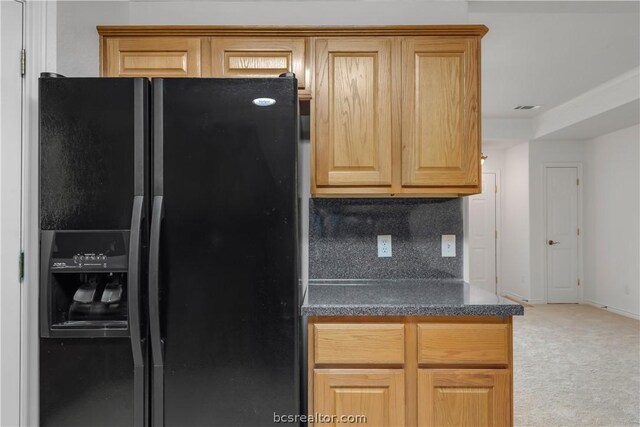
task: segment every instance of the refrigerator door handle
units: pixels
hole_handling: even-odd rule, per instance
[[[150,240],[149,263],[149,309],[150,331],[153,366],[152,381],[152,421],[151,425],[155,427],[160,427],[164,425],[164,407],[163,403],[164,399],[163,383],[164,377],[163,373],[164,365],[163,357],[164,355],[160,326],[159,279],[160,235],[162,222],[164,214],[163,203],[163,196],[154,196],[153,202]]]
[[[145,413],[144,406],[145,375],[144,374],[145,369],[144,354],[141,333],[140,310],[140,273],[141,233],[143,216],[144,196],[134,196],[132,214],[130,233],[128,268],[128,310],[129,330],[133,356],[134,368],[134,426],[144,426]]]

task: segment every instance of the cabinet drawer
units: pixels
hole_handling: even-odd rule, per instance
[[[505,324],[426,324],[418,324],[418,363],[425,364],[439,364],[454,365],[458,364],[489,365],[507,365],[509,361],[509,326]]]
[[[404,324],[323,324],[314,324],[314,358],[316,364],[404,364]]]

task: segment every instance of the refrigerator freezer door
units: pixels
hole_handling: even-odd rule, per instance
[[[40,79],[40,208],[41,230],[99,230],[128,229],[130,225],[134,192],[134,153],[137,134],[134,130],[137,115],[134,97],[140,83],[133,79],[55,78]]]
[[[40,208],[41,250],[40,299],[40,425],[142,426],[147,424],[146,373],[146,306],[146,251],[148,234],[147,207],[149,140],[148,132],[150,85],[147,79],[60,78],[40,78]],[[53,235],[76,236],[67,240],[78,244],[78,250],[66,255],[58,270],[48,257],[60,250]],[[85,281],[87,274],[101,284],[99,292],[91,297],[78,294],[76,302],[71,301],[79,282]],[[113,246],[103,247],[101,237],[112,233],[130,236],[127,254]],[[101,297],[115,297],[117,292],[104,294],[105,283],[116,279],[127,286],[120,293],[121,304],[114,300],[101,301]],[[53,326],[53,312],[59,313],[67,303],[73,306],[68,311],[69,318],[86,314],[88,319],[64,319],[68,312]]]
[[[155,124],[154,149],[155,161],[154,196],[163,196],[164,212],[159,244],[160,324],[164,342],[164,426],[257,426],[272,425],[275,414],[297,414],[299,410],[299,388],[297,350],[298,295],[297,256],[297,199],[296,176],[298,124],[296,79],[154,79]],[[253,101],[260,98],[272,99],[268,106]]]

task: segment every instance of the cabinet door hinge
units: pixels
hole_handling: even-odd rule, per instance
[[[20,282],[22,282],[24,278],[24,253],[22,250],[19,255],[19,276]]]
[[[498,188],[496,184],[495,189],[495,193],[499,192],[498,191]]]
[[[579,287],[581,283],[580,279],[578,279],[577,284]]]
[[[577,184],[578,187],[580,185],[580,181],[578,177],[576,182]]]
[[[577,235],[580,236],[580,230],[581,229],[577,228]]]
[[[20,72],[22,77],[24,77],[26,73],[26,51],[24,48],[20,50]]]
[[[495,279],[495,283],[498,284],[498,278],[496,275]]]

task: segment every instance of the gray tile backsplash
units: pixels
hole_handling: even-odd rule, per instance
[[[463,233],[462,198],[449,199],[309,199],[309,279],[382,279],[463,278]],[[441,238],[442,234],[456,234],[456,257],[446,258],[441,257]],[[392,258],[377,258],[377,235],[392,235]]]

